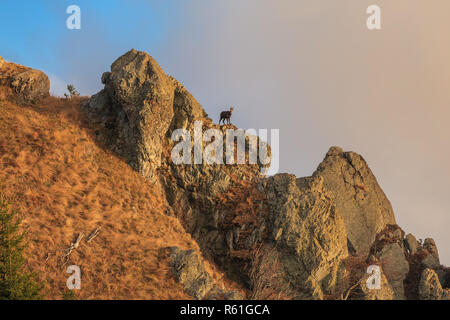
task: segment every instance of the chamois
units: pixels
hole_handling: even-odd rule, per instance
[[[220,113],[220,116],[219,125],[222,120],[223,120],[223,124],[225,124],[225,120],[229,121],[228,122],[229,125],[230,123],[230,119],[234,109],[233,106],[232,108],[231,106],[229,111],[224,111]]]

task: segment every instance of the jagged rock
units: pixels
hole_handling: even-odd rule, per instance
[[[360,155],[352,152],[344,152],[341,148],[335,147],[331,147],[324,160],[313,175],[322,177],[324,181],[324,187],[330,191],[332,199],[335,201],[337,210],[342,214],[349,240],[356,254],[367,254],[370,248],[375,239],[376,234],[383,230],[386,225],[396,223],[392,207],[366,162]]]
[[[130,165],[150,181],[156,181],[156,170],[161,164],[162,141],[171,123],[174,114],[173,109],[175,88],[173,82],[150,55],[133,49],[116,60],[111,66],[111,72],[103,74],[102,81],[106,88],[94,96],[88,101],[87,106],[89,112],[100,116],[103,126],[113,130],[105,135],[110,139],[109,144],[115,152],[129,160]]]
[[[450,290],[447,289],[443,289],[441,284],[435,271],[428,268],[423,271],[420,282],[419,287],[419,298],[423,300],[450,300]]]
[[[405,299],[404,281],[409,271],[409,264],[406,258],[404,253],[404,249],[397,243],[391,243],[385,245],[377,254],[378,259],[381,261],[382,267],[385,273],[387,278],[393,289],[395,294],[395,299]]]
[[[415,255],[418,252],[419,244],[414,235],[410,234],[408,234],[405,238],[405,243],[406,247],[411,255]]]
[[[439,254],[438,253],[437,247],[433,239],[429,238],[426,238],[423,244],[423,248],[425,251],[427,255],[426,256],[422,261],[423,266],[427,268],[434,269],[439,268],[440,266]]]
[[[229,208],[224,208],[220,199],[227,191],[245,181],[249,181],[261,177],[259,165],[246,164],[234,165],[203,164],[199,165],[178,165],[171,161],[170,156],[164,160],[160,170],[162,184],[165,188],[165,192],[168,203],[174,208],[175,215],[181,219],[185,227],[197,241],[204,252],[219,260],[222,265],[226,264],[231,253],[236,250],[247,249],[261,239],[263,228],[259,227],[255,229],[247,225],[232,226],[225,228],[227,217],[234,214]],[[174,79],[174,83],[177,87],[174,105],[174,116],[171,127],[167,133],[167,137],[171,136],[173,129],[185,129],[193,135],[194,120],[202,120],[203,130],[214,129],[220,130],[224,134],[226,129],[238,129],[233,126],[221,126],[213,124],[201,107],[189,93],[179,84]],[[168,142],[164,149],[172,150],[174,142]],[[241,238],[241,232],[247,236]]]
[[[284,174],[277,174],[263,183],[269,205],[269,216],[268,227],[272,232],[273,239],[281,249],[281,258],[289,280],[292,284],[293,289],[299,293],[298,298],[307,298],[322,299],[324,294],[332,294],[337,282],[343,274],[343,261],[347,256],[347,237],[343,220],[324,187],[322,177],[297,179],[294,175]]]
[[[376,235],[376,239],[375,244],[384,243],[388,242],[391,243],[395,242],[398,243],[401,248],[404,248],[404,240],[405,236],[404,235],[404,231],[397,225],[387,225],[383,230]]]
[[[430,254],[429,254],[421,262],[424,267],[434,269],[438,268],[440,265],[440,263],[438,259],[434,255]]]
[[[197,255],[194,250],[182,250],[176,246],[171,249],[171,256],[173,271],[176,277],[177,281],[183,284],[186,292],[193,297],[197,299],[202,299],[213,289],[214,283],[210,275],[206,271],[202,262]]]
[[[193,96],[187,91],[185,87],[181,84],[174,78],[170,77],[174,87],[175,87],[173,107],[174,117],[173,117],[169,132],[171,134],[173,130],[178,129],[186,129],[191,128],[195,120],[199,120],[206,119],[207,115],[201,106]]]
[[[394,291],[395,299],[406,299],[405,295],[404,282],[410,270],[409,263],[406,256],[406,251],[404,245],[404,232],[398,225],[387,225],[381,232],[376,235],[376,239],[371,249],[371,251],[381,263],[382,269]]]
[[[218,209],[218,197],[224,193],[232,186],[243,179],[247,176],[259,176],[258,167],[242,166],[198,165],[176,165],[168,160],[163,165],[162,183],[165,188],[167,200],[173,206],[177,216],[181,218],[186,228],[197,240],[201,246],[213,247],[215,251],[220,250],[224,250],[228,251],[225,238],[228,230],[223,230],[219,227],[226,213]]]
[[[49,95],[50,82],[47,76],[41,71],[28,68],[24,71],[18,68],[18,73],[11,75],[10,80],[10,86],[12,90],[15,100],[20,103],[35,103]]]
[[[431,238],[426,238],[423,244],[424,249],[425,249],[432,254],[438,259],[439,259],[439,257],[437,247],[434,240]]]
[[[227,292],[216,287],[212,290],[214,291],[208,295],[207,299],[210,300],[244,300],[244,296],[240,293],[237,291],[231,291]]]
[[[4,60],[0,55],[0,69],[2,67],[5,61]]]
[[[236,291],[231,291],[225,294],[226,301],[227,300],[243,300],[244,298],[244,296],[240,293]]]
[[[171,265],[177,281],[183,284],[186,292],[193,297],[197,299],[202,299],[207,298],[213,300],[217,299],[234,300],[241,300],[244,298],[242,294],[237,291],[230,291],[228,292],[221,289],[215,284],[213,279],[206,270],[202,261],[194,250],[182,250],[177,247],[171,247]]]
[[[105,86],[108,82],[111,76],[111,72],[104,72],[102,75],[101,80],[102,84],[105,84]]]

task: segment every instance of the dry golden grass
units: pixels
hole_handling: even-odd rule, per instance
[[[79,107],[84,98],[65,99],[49,97],[38,106],[23,107],[0,99],[0,191],[23,212],[23,225],[28,231],[29,247],[26,252],[30,270],[38,272],[40,277],[46,284],[46,299],[61,299],[66,290],[66,266],[73,264],[80,266],[82,274],[82,287],[74,296],[79,299],[189,299],[180,284],[176,283],[170,270],[169,260],[162,247],[173,246],[200,251],[197,244],[183,228],[177,218],[166,216],[164,202],[159,190],[149,184],[122,160],[96,143],[94,131],[84,120]],[[65,267],[61,266],[61,257],[81,231],[86,235],[79,248],[74,251]],[[233,286],[214,265],[206,262],[206,267],[213,277],[227,289]],[[101,227],[100,234],[88,244],[85,239],[96,227]]]

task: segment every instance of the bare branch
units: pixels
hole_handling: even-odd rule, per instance
[[[89,243],[96,237],[97,237],[100,231],[101,227],[97,227],[88,237],[86,241],[88,243]]]
[[[78,236],[75,242],[72,243],[66,250],[66,252],[61,259],[62,265],[63,266],[67,263],[70,257],[71,253],[79,247],[80,243],[84,236],[85,235],[81,232]]]

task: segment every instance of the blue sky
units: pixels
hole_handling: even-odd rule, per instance
[[[5,59],[43,70],[56,80],[72,82],[84,93],[91,94],[101,87],[95,84],[95,73],[98,80],[102,72],[106,70],[113,60],[131,48],[156,51],[168,37],[168,33],[176,26],[177,16],[184,6],[183,1],[120,1],[116,0],[76,1],[46,0],[42,1],[19,0],[15,1],[2,1],[2,9],[0,13],[0,53]],[[66,28],[66,21],[69,16],[66,12],[66,8],[72,4],[77,4],[81,9],[81,30],[70,30]],[[92,77],[92,81],[85,82],[85,69]],[[61,94],[61,89],[54,84],[52,89]]]

